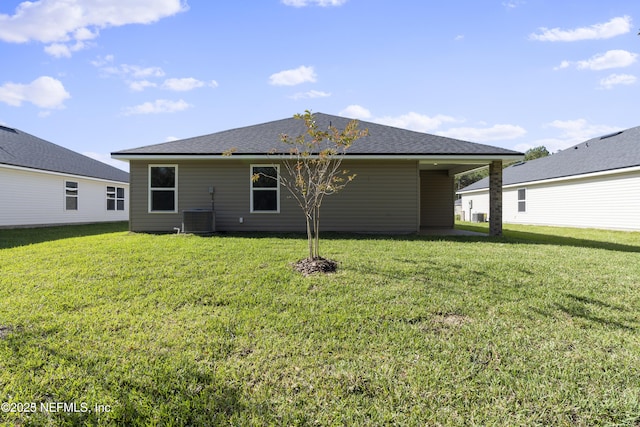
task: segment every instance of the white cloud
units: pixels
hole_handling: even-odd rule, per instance
[[[630,85],[635,83],[637,79],[635,76],[627,74],[612,74],[605,78],[600,81],[600,86],[606,89],[610,89],[617,85]]]
[[[171,78],[164,81],[162,88],[175,91],[189,91],[200,87],[204,87],[205,83],[201,81],[194,78]]]
[[[446,136],[452,138],[477,142],[482,142],[506,140],[512,140],[523,136],[527,133],[525,129],[517,125],[501,124],[497,124],[490,127],[483,128],[463,127],[450,129],[446,131],[439,132],[439,135]]]
[[[465,36],[463,35],[457,35],[454,39],[454,41],[460,41],[464,40]]]
[[[408,113],[400,116],[393,117],[389,116],[374,119],[375,122],[390,126],[422,132],[429,132],[438,128],[445,123],[457,122],[458,120],[450,116],[442,115],[439,114],[433,117],[413,112]]]
[[[299,7],[303,7],[315,5],[323,7],[334,6],[340,6],[348,0],[282,0],[282,3],[288,6]]]
[[[514,9],[526,3],[525,1],[519,0],[510,0],[502,3],[503,7],[507,8],[508,9]]]
[[[598,54],[587,60],[577,62],[577,69],[603,70],[606,69],[626,67],[636,62],[638,55],[624,50],[610,50],[603,54]]]
[[[147,88],[150,87],[155,87],[158,85],[155,83],[151,82],[147,80],[141,80],[139,81],[134,81],[129,83],[129,88],[134,91],[142,91]]]
[[[182,111],[193,106],[183,100],[175,101],[160,99],[153,102],[148,102],[132,107],[126,107],[123,111],[124,115],[153,114],[164,113],[172,113]]]
[[[107,55],[105,57],[99,56],[98,56],[96,60],[89,62],[96,67],[100,68],[113,63],[114,59],[114,55]]]
[[[563,60],[559,66],[555,67],[554,66],[554,70],[558,70],[567,68],[571,66],[571,62],[566,60]]]
[[[613,18],[605,23],[595,24],[588,27],[584,27],[568,30],[563,30],[559,28],[547,29],[549,28],[540,28],[541,33],[537,34],[532,34],[528,37],[532,40],[557,42],[555,41],[568,42],[583,40],[606,39],[628,33],[631,29],[631,17],[627,16]]]
[[[105,76],[117,76],[123,79],[132,91],[142,91],[148,88],[158,87],[166,90],[179,91],[187,91],[206,86],[213,88],[219,87],[217,81],[213,80],[207,82],[198,80],[194,78],[173,78],[165,79],[163,83],[150,81],[149,79],[164,77],[166,72],[161,68],[154,66],[148,67],[126,64],[114,65],[114,55],[108,55],[104,57],[99,57],[90,63],[98,68]]]
[[[46,47],[46,52],[54,56],[66,56],[87,46],[84,42],[98,37],[100,29],[131,24],[148,24],[178,13],[187,10],[188,6],[184,0],[137,0],[115,1],[93,0],[39,0],[37,1],[24,1],[17,6],[13,15],[0,14],[0,40],[15,43],[23,43],[34,41],[52,45]],[[63,43],[68,50],[62,48]]]
[[[343,110],[339,112],[339,115],[342,116],[354,119],[358,119],[363,120],[370,119],[372,116],[371,112],[367,109],[359,105],[350,105]]]
[[[162,68],[153,66],[151,67],[143,67],[136,65],[125,64],[117,65],[113,65],[114,59],[114,55],[107,55],[105,58],[98,56],[96,60],[90,62],[91,64],[100,69],[100,71],[108,75],[113,75],[125,78],[143,79],[155,77],[162,77],[166,75]]]
[[[48,76],[42,76],[27,84],[6,83],[0,87],[0,101],[12,106],[21,106],[23,102],[29,102],[41,108],[50,109],[64,108],[64,101],[71,96],[65,89],[62,83],[58,80]]]
[[[48,46],[44,49],[46,53],[54,57],[58,58],[63,57],[72,57],[71,50],[67,45],[59,43],[55,43]]]
[[[93,152],[82,152],[83,155],[106,164],[110,165],[125,171],[129,173],[129,163],[111,158],[110,154],[99,153]]]
[[[453,128],[445,131],[435,131],[447,123],[459,123],[464,122],[464,120],[441,114],[433,116],[429,116],[413,112],[397,116],[373,117],[372,113],[367,109],[359,105],[350,105],[339,113],[339,115],[351,118],[370,121],[386,125],[419,132],[432,133],[436,132],[439,135],[476,142],[504,140],[509,140],[521,137],[527,133],[525,129],[519,126],[502,124],[495,125],[491,127],[480,128],[468,127]]]
[[[119,72],[126,75],[129,75],[135,78],[159,77],[163,77],[166,73],[159,67],[148,67],[144,68],[139,66],[134,65],[122,64],[120,67]]]
[[[544,126],[558,130],[561,133],[557,136],[533,141],[531,145],[527,144],[520,144],[514,148],[523,152],[534,147],[543,145],[552,153],[559,151],[598,136],[607,134],[621,130],[620,128],[606,125],[596,125],[590,124],[584,119],[578,119],[574,120],[556,120]]]
[[[594,71],[616,68],[623,68],[631,65],[637,61],[638,54],[623,50],[611,50],[601,54],[597,54],[587,60],[583,60],[575,62],[563,60],[560,65],[554,68],[554,70],[558,70],[568,68],[575,64],[577,69],[581,69],[596,70]]]
[[[269,83],[276,86],[292,86],[301,84],[307,82],[316,82],[317,76],[313,67],[301,66],[295,69],[287,70],[276,73],[270,76]]]
[[[290,97],[295,100],[304,99],[313,99],[317,98],[330,97],[331,95],[330,93],[314,90],[310,90],[312,91],[296,93]]]
[[[174,91],[189,91],[201,87],[202,87],[206,84],[201,81],[194,78],[171,78],[164,81],[162,88]]]
[[[130,89],[134,91],[142,91],[147,88],[159,87],[162,89],[174,91],[183,92],[206,86],[216,88],[219,84],[214,80],[210,81],[209,83],[192,78],[171,78],[165,80],[161,85],[147,80],[142,80],[129,82]]]

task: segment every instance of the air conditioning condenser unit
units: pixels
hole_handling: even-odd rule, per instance
[[[182,233],[205,234],[215,232],[215,212],[210,209],[189,209],[183,211]]]

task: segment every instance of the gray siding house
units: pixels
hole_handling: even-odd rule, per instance
[[[275,182],[269,183],[252,182],[251,175],[267,167],[270,175],[284,172],[279,159],[288,155],[288,146],[280,142],[280,134],[295,136],[305,132],[304,122],[290,118],[182,140],[114,152],[111,157],[130,162],[131,186],[130,230],[144,232],[168,232],[184,227],[185,218],[196,212],[214,211],[215,231],[305,231],[305,224],[300,209],[285,189]],[[510,150],[360,121],[360,128],[368,128],[369,135],[355,142],[346,155],[342,166],[358,176],[341,192],[324,200],[321,225],[324,231],[388,233],[415,233],[424,228],[452,228],[454,224],[454,197],[453,180],[455,175],[482,166],[493,165],[496,183],[502,173],[501,162],[522,159],[523,154]],[[332,125],[342,129],[350,120],[342,117],[318,113],[313,115],[320,128]],[[496,234],[501,233],[501,223],[496,225]],[[234,151],[230,157],[224,153],[230,150]],[[493,187],[498,192],[502,186],[497,185]]]

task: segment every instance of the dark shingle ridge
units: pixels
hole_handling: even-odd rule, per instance
[[[503,170],[503,185],[510,185],[557,178],[563,178],[578,175],[622,169],[640,166],[640,126],[593,138],[549,156],[509,166]],[[485,178],[459,191],[469,191],[483,189],[489,186],[488,179]]]
[[[0,164],[61,173],[88,177],[120,182],[129,182],[129,173],[73,151],[16,129],[0,126]]]
[[[118,155],[218,155],[233,149],[235,155],[262,155],[272,152],[287,153],[289,146],[280,142],[280,135],[285,134],[294,137],[306,131],[303,122],[292,117],[260,124],[233,129],[196,137],[120,151],[111,154]],[[363,121],[359,121],[359,129],[369,129],[369,136],[356,141],[348,151],[348,155],[512,155],[518,155],[522,153],[502,148],[480,144]],[[322,113],[314,113],[314,117],[319,127],[325,129],[331,124],[342,130],[351,119]]]

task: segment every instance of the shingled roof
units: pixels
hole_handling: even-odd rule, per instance
[[[640,126],[594,138],[571,147],[550,156],[515,164],[504,169],[503,174],[503,185],[510,185],[601,172],[610,171],[640,166]],[[460,190],[460,192],[465,192],[484,189],[489,187],[489,180],[485,178]]]
[[[34,136],[16,129],[0,126],[0,164],[61,173],[102,179],[119,182],[129,182],[129,174],[126,172],[73,151]]]
[[[264,155],[272,152],[279,153],[286,153],[290,147],[280,142],[280,134],[286,134],[294,137],[305,132],[303,120],[289,118],[276,121],[224,131],[202,136],[115,152],[111,155],[116,158],[131,158],[148,155],[172,156],[181,155],[219,155],[230,150],[236,155]],[[360,121],[359,129],[369,129],[369,136],[358,140],[349,150],[347,155],[378,155],[382,156],[397,155],[448,155],[452,156],[475,155],[498,156],[517,156],[523,154],[511,150],[413,131],[368,122]],[[344,128],[351,119],[320,113],[314,113],[314,117],[320,129],[326,129],[330,124],[340,129]]]

